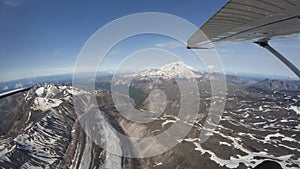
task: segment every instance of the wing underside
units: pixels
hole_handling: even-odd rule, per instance
[[[211,18],[196,32],[192,36],[188,41],[188,48],[209,48],[218,45],[225,45],[235,43],[245,43],[278,39],[284,39],[299,38],[300,28],[300,0],[231,0]]]

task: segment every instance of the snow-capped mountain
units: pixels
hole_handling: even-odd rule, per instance
[[[12,116],[5,116],[1,121],[1,125],[6,125],[0,129],[0,168],[23,168],[25,169],[38,168],[121,168],[121,158],[107,153],[103,150],[90,139],[83,130],[79,122],[79,118],[74,109],[73,95],[84,95],[87,99],[92,93],[78,89],[62,84],[37,84],[27,91],[6,97],[0,100],[0,112],[3,111],[1,108],[5,106]],[[95,125],[94,128],[101,132],[101,139],[107,143],[108,141],[111,145],[118,148],[119,141],[111,131],[98,129],[104,126]],[[87,100],[83,99],[76,103],[81,105],[91,105]],[[109,124],[105,122],[104,118],[99,119],[100,115],[97,120],[101,120],[107,129]],[[97,161],[97,163],[93,163],[89,161]],[[16,101],[15,105],[11,103]]]
[[[228,91],[226,107],[216,130],[210,130],[211,139],[204,143],[200,143],[199,134],[204,128],[204,124],[210,105],[218,104],[211,101],[209,93],[210,88],[206,86],[200,89],[201,102],[199,112],[195,117],[182,118],[177,114],[180,109],[180,98],[177,94],[177,84],[173,83],[168,80],[161,80],[161,84],[156,88],[164,90],[167,100],[165,111],[158,118],[153,118],[153,122],[146,124],[133,122],[122,116],[116,109],[110,90],[84,91],[65,84],[35,84],[31,89],[0,99],[0,111],[1,115],[0,122],[0,168],[69,168],[73,169],[86,168],[111,168],[116,169],[120,168],[133,169],[151,168],[155,169],[160,167],[169,168],[179,168],[193,169],[202,166],[209,169],[222,168],[252,168],[271,161],[284,168],[291,169],[299,168],[300,144],[300,124],[299,91],[288,92],[284,91],[276,92],[269,90],[248,90],[244,87],[232,86]],[[119,148],[124,145],[132,145],[129,139],[119,139],[113,130],[132,137],[146,138],[164,132],[170,136],[168,128],[176,123],[192,126],[191,130],[185,138],[177,139],[178,145],[163,154],[147,158],[129,158],[117,156],[104,150],[100,145],[95,144],[92,138],[85,133],[82,124],[92,125],[90,129],[94,134],[90,136],[99,136],[99,142],[105,144],[109,147],[115,148],[115,152],[126,152],[126,147]],[[83,98],[75,101],[76,105],[81,105],[83,110],[88,110],[87,107],[98,106],[102,113],[78,116],[74,109],[74,96],[83,96]],[[151,95],[146,98],[145,105],[153,110],[159,109],[157,95]],[[149,90],[143,88],[148,81],[140,81],[141,85],[136,85],[142,92],[135,90],[136,94],[143,94]],[[89,98],[93,95],[97,97],[98,105],[92,105]],[[143,150],[148,150],[155,147],[155,143],[144,146]],[[138,147],[133,148],[129,146],[135,153],[144,152]],[[156,70],[148,70],[147,76],[151,72],[160,72]],[[149,100],[155,100],[154,104]]]
[[[194,79],[203,77],[202,73],[195,69],[187,65],[182,62],[175,62],[165,65],[158,69],[153,69],[149,68],[135,74],[134,75],[135,77],[142,78],[159,78],[168,79],[175,78]]]

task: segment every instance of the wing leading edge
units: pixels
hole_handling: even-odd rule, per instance
[[[267,41],[271,39],[284,39],[299,38],[300,30],[300,0],[231,0],[212,17],[196,32],[188,39],[188,48],[208,48],[220,45],[226,45],[234,43],[249,43],[263,41]]]

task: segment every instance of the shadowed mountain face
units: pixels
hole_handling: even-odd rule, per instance
[[[255,169],[272,169],[270,168],[275,169],[282,169],[282,167],[280,166],[281,165],[273,161],[265,161],[263,162],[254,168]]]
[[[32,168],[36,167],[49,168],[121,168],[121,163],[126,164],[126,160],[113,155],[109,155],[99,146],[94,143],[86,134],[79,123],[80,119],[75,112],[73,106],[73,95],[89,95],[84,91],[76,90],[71,87],[62,84],[58,85],[54,84],[45,84],[43,85],[37,85],[27,92],[19,93],[0,100],[1,113],[3,115],[1,119],[1,133],[0,140],[1,144],[0,151],[0,168]],[[102,99],[101,104],[106,102]],[[80,104],[89,104],[81,102]],[[102,139],[106,139],[105,135]]]
[[[300,81],[288,81],[272,80],[267,79],[259,83],[254,86],[255,87],[263,89],[267,89],[275,91],[275,90],[280,91],[300,91]]]
[[[264,87],[260,84],[248,86],[228,86],[226,106],[217,129],[209,132],[210,138],[205,142],[200,144],[199,135],[202,130],[210,130],[203,127],[209,110],[210,106],[217,103],[211,102],[210,82],[193,73],[197,77],[193,80],[198,83],[200,96],[200,108],[196,116],[183,119],[178,117],[181,102],[180,91],[175,80],[171,78],[156,78],[163,75],[152,71],[145,80],[145,76],[137,76],[131,83],[129,94],[135,107],[141,111],[150,110],[151,114],[161,110],[160,100],[156,99],[160,93],[149,94],[152,90],[157,89],[164,92],[167,101],[163,112],[150,123],[135,123],[123,117],[116,109],[110,92],[107,88],[108,80],[102,81],[104,88],[93,91],[79,90],[64,84],[41,84],[33,86],[30,90],[0,99],[0,168],[101,168],[184,168],[188,169],[205,168],[213,169],[218,168],[259,168],[269,166],[288,168],[300,168],[300,122],[300,91],[287,91],[287,87],[280,91],[280,85],[274,90]],[[127,140],[121,140],[108,128],[113,128],[117,131],[131,137],[148,137],[157,135],[164,132],[176,122],[186,125],[193,126],[185,138],[175,140],[179,143],[171,149],[157,156],[145,158],[128,158],[116,156],[105,151],[101,145],[108,144],[122,153],[124,146],[130,147],[131,143]],[[97,106],[102,112],[95,117],[95,122],[92,130],[94,135],[100,135],[97,145],[85,132],[79,122],[88,119],[87,115],[79,115],[75,112],[73,99],[75,95],[85,97],[77,103],[84,106],[92,104],[88,101],[91,95],[96,96]],[[126,77],[119,79],[118,84],[125,84]],[[149,78],[155,73],[155,79]],[[294,82],[287,82],[294,86]],[[132,152],[139,151],[132,148]]]

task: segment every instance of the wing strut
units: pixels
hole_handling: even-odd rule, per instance
[[[288,60],[281,54],[268,44],[268,41],[257,41],[259,42],[255,42],[255,43],[268,50],[269,51],[274,55],[280,60],[288,67],[300,78],[300,73],[299,69]]]

